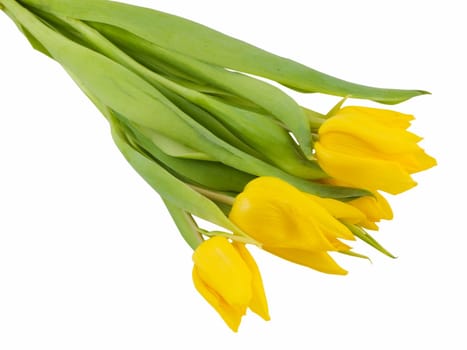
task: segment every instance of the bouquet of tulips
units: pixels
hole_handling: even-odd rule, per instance
[[[391,256],[366,230],[378,230],[378,221],[392,219],[391,207],[379,191],[397,195],[415,186],[411,174],[430,168],[437,163],[417,145],[421,138],[407,130],[413,116],[390,110],[344,105],[346,98],[366,99],[386,104],[396,104],[427,92],[416,90],[383,89],[355,84],[324,74],[294,61],[275,55],[189,20],[153,10],[105,0],[0,0],[0,7],[16,24],[34,48],[58,62],[107,119],[115,144],[130,164],[150,186],[159,193],[184,239],[193,249],[193,279],[196,289],[220,315],[231,329],[236,331],[247,307],[268,321],[268,308],[260,272],[246,245],[255,245],[281,258],[326,273],[343,275],[347,273],[329,254],[335,252],[362,258],[367,257],[353,251],[348,242],[358,238],[385,254]],[[326,115],[300,105],[282,90],[255,75],[303,93],[316,92],[343,97]],[[209,231],[199,226],[195,218],[201,218],[218,226],[219,230]]]

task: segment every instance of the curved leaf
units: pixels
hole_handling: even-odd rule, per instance
[[[260,76],[274,80],[284,85],[302,92],[320,92],[333,95],[368,99],[383,103],[392,104],[398,103],[419,95],[427,94],[427,91],[417,90],[383,89],[356,84],[333,77],[286,58],[278,56],[239,40],[192,21],[183,18],[158,11],[116,2],[101,0],[23,0],[24,3],[43,10],[88,21],[105,23],[122,28],[165,48],[182,53],[188,54],[200,60],[220,66]]]

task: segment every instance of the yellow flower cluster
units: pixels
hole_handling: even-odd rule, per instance
[[[387,110],[359,107],[346,107],[339,110],[337,114],[326,120],[318,130],[319,138],[315,145],[316,155],[319,165],[332,177],[322,180],[327,184],[364,188],[372,193],[346,202],[328,198],[324,198],[301,191],[285,181],[274,177],[259,177],[249,182],[242,192],[235,198],[229,216],[230,220],[268,252],[287,260],[326,273],[343,275],[348,272],[338,265],[328,252],[350,252],[351,247],[342,241],[356,240],[350,226],[378,230],[376,223],[383,219],[388,220],[393,218],[392,208],[378,190],[394,194],[407,190],[415,185],[410,175],[416,172],[430,168],[436,164],[436,160],[428,155],[416,144],[422,139],[407,131],[412,116]],[[214,237],[201,244],[193,254],[194,268],[193,277],[196,288],[219,313],[232,330],[237,331],[242,316],[248,307],[266,320],[270,319],[260,274],[256,264],[242,243],[235,242],[231,244],[223,237]]]

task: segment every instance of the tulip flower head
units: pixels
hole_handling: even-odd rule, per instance
[[[427,154],[417,144],[422,138],[406,130],[410,125],[413,116],[393,111],[380,109],[350,106],[342,108],[333,116],[326,120],[318,130],[319,140],[315,143],[316,157],[321,168],[332,177],[355,187],[371,190],[381,190],[393,194],[398,194],[411,188],[417,184],[410,175],[414,173],[428,169],[436,165],[436,160]]]
[[[246,313],[247,307],[266,320],[270,319],[261,276],[258,268],[253,258],[244,245],[240,243],[231,243],[224,237],[217,236],[203,242],[195,251],[193,255],[194,266],[193,271],[193,281],[196,289],[220,315],[231,329],[236,332],[240,324],[242,316]]]
[[[347,251],[351,248],[338,239],[354,240],[354,236],[344,224],[337,219],[341,219],[354,223],[364,220],[364,216],[360,211],[348,204],[333,199],[325,199],[302,192],[286,182],[275,177],[259,177],[248,184],[242,193],[237,196],[230,213],[229,218],[241,229],[253,238],[262,244],[263,249],[292,262],[307,266],[322,272],[336,274],[346,274],[346,271],[339,266],[327,252],[332,251]]]
[[[355,223],[355,224],[371,230],[377,230],[379,229],[376,223],[380,222],[382,220],[393,220],[393,212],[391,206],[384,196],[377,191],[373,191],[371,196],[364,196],[349,201],[346,203],[356,208],[364,215],[363,219]],[[352,187],[350,184],[340,182],[335,179],[326,179],[322,181],[324,183],[337,186]]]
[[[365,214],[365,219],[357,224],[361,226],[371,230],[378,230],[377,222],[381,221],[382,219],[387,220],[393,220],[393,213],[391,208],[387,200],[379,193],[375,191],[372,196],[366,196],[347,202],[351,205],[358,209]]]

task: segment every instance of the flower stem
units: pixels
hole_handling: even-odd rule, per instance
[[[233,205],[235,198],[226,194],[215,191],[210,190],[193,185],[190,184],[189,186],[201,194],[202,194],[211,199],[231,206]]]
[[[238,234],[231,234],[226,232],[218,231],[209,231],[202,229],[197,230],[202,234],[208,237],[220,236],[223,237],[242,243],[247,244],[252,244],[261,247],[261,244],[255,240],[249,237],[237,235]]]

